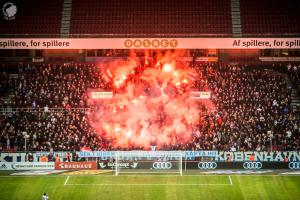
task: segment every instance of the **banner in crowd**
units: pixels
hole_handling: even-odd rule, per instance
[[[236,152],[214,151],[181,151],[183,159],[193,160],[198,157],[209,157],[214,160],[220,162],[224,162],[229,160],[231,161],[240,162],[245,161],[249,161],[251,156],[254,155],[254,160],[268,162],[282,162],[286,159],[293,162],[300,161],[300,152],[296,151],[281,151],[265,152],[267,151],[257,152],[250,151],[248,152]],[[100,152],[94,151],[96,152],[78,152],[79,157],[87,158],[91,157],[95,157],[103,159],[111,158],[115,158],[115,151]],[[129,151],[127,152],[118,152],[120,156],[143,157],[154,157],[153,151]],[[174,152],[170,151],[154,151],[158,153],[155,156],[163,155],[168,156],[175,156]]]
[[[198,157],[209,157],[214,160],[220,162],[228,161],[229,160],[239,162],[245,161],[249,161],[252,154],[254,156],[254,160],[268,162],[282,162],[286,159],[293,162],[300,161],[300,151],[281,151],[265,152],[267,151],[255,152],[251,151],[247,152],[237,152],[215,151],[183,151],[181,152],[183,159],[193,160]],[[92,151],[88,152],[76,152],[80,158],[99,158],[105,160],[108,158],[114,158],[116,151]],[[125,152],[119,152],[118,151],[119,155],[137,157],[152,157],[154,156],[153,151],[123,151]],[[157,152],[155,156],[164,155],[170,156],[174,156],[174,151],[154,151]]]
[[[26,153],[0,153],[0,162],[25,162],[26,160]]]
[[[0,38],[0,49],[300,49],[300,38],[62,38]]]
[[[91,92],[91,98],[94,99],[112,99],[113,97],[113,92],[99,92],[93,91],[95,92]]]
[[[77,154],[78,154],[80,158],[101,158],[105,160],[109,158],[113,158],[115,154],[114,155],[114,151],[88,151],[90,152],[86,151],[80,151],[82,152],[77,152]]]
[[[47,156],[51,153],[49,152],[36,152],[32,153],[0,153],[0,162],[24,162],[28,161],[28,157],[31,156],[32,158],[32,162],[37,162],[41,161],[39,159],[43,156]],[[65,159],[66,158],[68,153],[70,153],[71,156],[71,152],[52,152],[53,157],[57,156],[58,154],[61,159]]]
[[[64,158],[66,158],[68,153],[72,153],[70,152],[57,151],[53,152],[46,152],[42,151],[44,152],[35,152],[36,156],[38,157],[47,156],[51,153],[53,154],[51,155],[57,156],[55,155],[59,155],[59,157]]]
[[[92,151],[88,152],[84,151],[85,152],[80,151],[82,152],[77,152],[80,158],[100,158],[104,160],[108,158],[114,158],[116,153],[117,153],[121,156],[132,157],[151,157],[167,155],[168,156],[173,156],[177,154],[181,154],[184,157],[186,157],[190,159],[192,158],[199,157],[213,157],[217,155],[217,151],[167,151]]]
[[[96,170],[97,168],[97,162],[55,162],[55,170]]]
[[[211,97],[211,92],[207,91],[191,91],[189,95],[190,98],[193,99],[210,99]]]

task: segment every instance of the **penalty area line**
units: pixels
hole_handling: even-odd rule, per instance
[[[70,176],[67,176],[66,181],[65,179],[64,185],[67,185],[68,179],[69,181]]]

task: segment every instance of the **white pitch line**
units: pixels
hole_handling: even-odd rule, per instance
[[[144,184],[140,183],[142,184],[66,184],[66,186],[230,186],[230,184],[166,184],[154,184]]]
[[[178,172],[173,172],[175,173],[169,172],[148,172],[144,171],[146,172],[119,172],[119,174],[134,174],[132,175],[137,174],[163,174],[167,176],[182,176],[180,175],[174,175],[177,174],[181,174]]]
[[[228,176],[230,183],[231,187],[233,185],[232,180],[230,175]]]
[[[67,175],[5,175],[1,176],[0,174],[0,178],[58,178],[58,177],[62,178],[67,177]],[[300,176],[300,174],[230,174],[230,176],[246,177],[283,177]],[[200,177],[219,176],[229,176],[228,174],[205,174],[185,175],[166,175],[158,174],[153,176],[158,176],[162,177],[164,176],[169,177],[167,176],[174,177],[182,177],[189,176]],[[93,175],[86,175],[83,174],[79,175],[68,175],[68,176],[85,177],[111,177],[114,175],[97,175],[99,174]],[[150,177],[154,175],[150,174],[152,175],[142,175],[126,174],[122,175],[122,174],[119,176],[125,176],[144,177]]]
[[[70,177],[68,175],[64,183],[64,185],[67,185],[67,183]]]

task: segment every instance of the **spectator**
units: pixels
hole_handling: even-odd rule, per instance
[[[291,92],[282,74],[270,70],[266,70],[262,67],[255,67],[239,65],[233,66],[216,63],[199,63],[195,61],[193,66],[201,78],[195,81],[194,87],[200,91],[211,90],[211,101],[215,108],[208,107],[199,102],[199,107],[201,111],[201,117],[194,133],[194,139],[188,144],[180,146],[164,147],[165,149],[222,150],[231,151],[270,150],[270,143],[281,148],[278,150],[300,150],[300,117],[298,111],[293,111],[290,106],[291,100]],[[0,149],[12,148],[16,150],[24,150],[24,139],[22,132],[26,131],[29,136],[27,143],[28,150],[39,151],[50,151],[51,147],[55,151],[70,151],[83,149],[94,150],[112,150],[111,144],[107,139],[95,133],[85,116],[88,105],[86,91],[94,88],[106,90],[111,90],[110,86],[100,78],[100,69],[94,64],[73,64],[57,65],[45,64],[38,66],[19,64],[18,69],[19,73],[17,78],[13,80],[4,72],[0,74],[1,82],[0,93],[5,94],[8,89],[13,91],[12,98],[4,100],[0,97],[0,104],[2,108],[24,108],[15,112],[9,114],[0,116]],[[296,83],[299,79],[300,66],[289,64],[286,69],[292,82]]]

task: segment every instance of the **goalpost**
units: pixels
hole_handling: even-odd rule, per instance
[[[114,159],[115,157],[115,176],[123,174],[178,174],[182,177],[182,152],[178,151],[126,151],[128,152],[122,151],[118,151],[120,152],[115,152]]]

